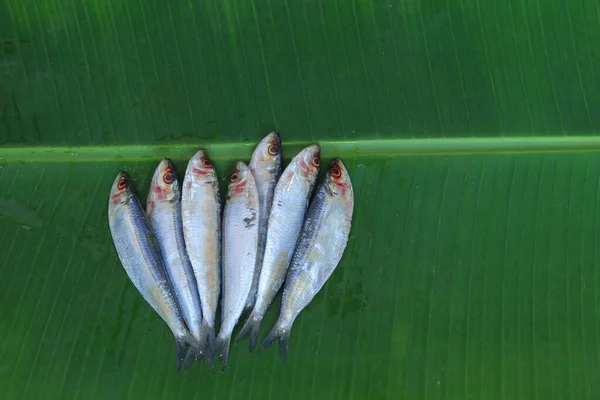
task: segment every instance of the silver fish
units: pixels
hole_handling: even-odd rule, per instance
[[[155,170],[147,200],[146,209],[150,225],[157,239],[159,248],[179,306],[184,320],[190,332],[198,342],[200,338],[201,323],[202,319],[200,299],[196,282],[192,268],[185,246],[181,213],[181,202],[180,198],[181,190],[173,163],[167,158],[163,158]],[[202,355],[202,348],[197,347],[192,351],[196,354]]]
[[[259,201],[259,240],[255,272],[253,279],[252,286],[245,309],[249,311],[253,308],[257,295],[259,278],[264,254],[267,232],[267,225],[273,199],[274,191],[282,170],[281,142],[278,133],[272,132],[264,138],[262,140],[255,149],[249,165],[257,186]]]
[[[223,284],[222,321],[217,340],[217,348],[221,350],[220,357],[224,363],[223,370],[226,367],[231,337],[233,330],[243,311],[251,288],[256,259],[258,239],[259,200],[255,182],[251,171],[243,162],[239,161],[232,171],[223,216],[223,241],[222,245],[223,259]]]
[[[294,157],[281,176],[276,186],[274,196],[272,208],[269,217],[265,250],[259,282],[257,298],[254,307],[236,341],[248,334],[250,338],[250,350],[252,351],[256,345],[261,325],[264,315],[283,283],[295,249],[318,173],[320,161],[320,146],[315,144],[307,147]]]
[[[319,187],[309,209],[295,253],[287,276],[283,294],[280,314],[278,319],[271,331],[262,343],[260,348],[265,348],[273,342],[278,339],[280,352],[285,362],[287,352],[290,333],[294,321],[298,315],[312,300],[325,284],[339,263],[348,242],[354,205],[353,189],[349,175],[344,165],[340,159],[334,159],[331,163],[327,174],[323,182]]]
[[[196,346],[196,340],[188,331],[174,295],[172,287],[164,265],[156,239],[152,232],[145,213],[133,189],[126,173],[120,172],[117,176],[112,186],[109,199],[108,213],[109,225],[114,244],[121,262],[127,274],[134,285],[144,298],[167,324],[175,337],[177,354],[178,369],[181,370],[186,351],[186,345]]]
[[[205,349],[203,354],[211,360],[215,350],[215,320],[221,286],[221,210],[218,179],[210,159],[204,150],[199,150],[189,161],[183,182],[182,197],[181,202],[183,229],[186,246],[198,287],[202,310],[202,326],[200,340],[200,346]]]

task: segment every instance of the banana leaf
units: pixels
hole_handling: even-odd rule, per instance
[[[5,0],[0,3],[0,367],[0,397],[4,399],[220,398],[265,399],[592,399],[600,397],[599,269],[600,265],[600,96],[598,3],[593,1],[309,0],[189,1],[97,0]],[[307,143],[320,142],[324,161],[340,156],[350,170],[355,192],[355,211],[349,244],[339,267],[293,327],[287,364],[282,363],[275,347],[249,354],[245,340],[232,347],[228,368],[223,374],[198,362],[182,374],[176,372],[173,340],[168,330],[128,281],[112,244],[107,221],[107,195],[117,170],[129,171],[143,199],[159,158],[172,157],[181,175],[190,156],[200,147],[207,148],[223,178],[237,159],[248,160],[257,141],[272,130],[280,131],[286,161]],[[262,336],[278,316],[278,297],[266,317]]]

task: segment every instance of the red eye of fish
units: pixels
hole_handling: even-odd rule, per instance
[[[319,167],[320,163],[320,158],[318,157],[314,157],[312,161],[313,166],[315,167]]]
[[[163,179],[166,184],[172,184],[175,178],[175,175],[172,170],[171,168],[167,168],[164,173],[163,175]]]
[[[212,168],[212,162],[208,158],[204,158],[202,161],[202,163],[203,167],[208,169],[211,168]]]
[[[123,190],[127,187],[128,181],[128,180],[124,175],[119,181],[117,185],[117,187],[119,190]]]
[[[231,175],[230,180],[232,183],[237,181],[239,177],[238,173],[234,173],[232,174]]]
[[[275,145],[271,145],[268,149],[268,153],[272,156],[276,156],[279,152],[279,146]]]
[[[336,166],[332,166],[331,170],[330,168],[330,173],[333,178],[340,178],[342,174],[340,169]]]

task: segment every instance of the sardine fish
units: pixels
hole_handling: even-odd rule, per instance
[[[334,271],[340,261],[347,244],[350,231],[354,204],[353,190],[349,174],[343,163],[340,159],[334,159],[330,165],[324,181],[319,187],[311,204],[302,231],[300,239],[292,260],[291,266],[286,279],[279,318],[268,335],[262,343],[261,348],[266,347],[278,339],[280,352],[285,362],[290,334],[295,319],[321,289]]]
[[[212,360],[215,350],[215,319],[221,287],[221,210],[218,179],[212,162],[204,150],[200,150],[189,160],[183,183],[181,205],[184,237],[188,254],[196,280],[202,308],[202,324],[200,336],[200,347],[204,349],[204,356]]]
[[[130,280],[145,299],[170,328],[175,338],[177,355],[177,364],[180,371],[186,354],[186,345],[196,346],[197,342],[187,328],[179,308],[155,237],[151,229],[145,213],[126,173],[120,171],[115,180],[110,191],[108,210],[109,227],[118,256]]]
[[[179,306],[187,326],[198,343],[200,340],[202,316],[200,300],[195,277],[188,256],[185,245],[181,213],[181,188],[171,159],[163,158],[155,170],[147,199],[146,210],[150,224],[158,241],[159,248]],[[194,355],[200,357],[203,353],[203,348],[198,345],[193,351]]]
[[[286,168],[276,186],[271,211],[269,217],[264,257],[259,281],[257,297],[254,307],[236,340],[238,340],[246,335],[250,335],[250,350],[252,351],[256,345],[261,325],[264,315],[283,283],[294,252],[306,213],[310,197],[318,174],[320,162],[320,146],[315,144],[307,147],[298,153]]]
[[[223,281],[222,320],[220,329],[217,339],[217,347],[220,351],[220,357],[224,364],[223,369],[226,368],[232,332],[244,309],[251,288],[256,262],[258,239],[259,202],[256,184],[251,171],[245,163],[238,161],[231,174],[223,216],[223,239],[222,243],[223,261]]]
[[[251,290],[245,309],[249,312],[253,308],[257,295],[259,278],[262,265],[267,233],[268,221],[276,185],[282,172],[282,158],[280,137],[275,131],[263,138],[256,148],[248,165],[253,175],[257,186],[259,201],[259,239],[256,264]]]

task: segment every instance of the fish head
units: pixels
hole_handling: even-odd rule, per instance
[[[312,183],[315,181],[318,174],[320,163],[320,146],[317,144],[313,144],[303,149],[295,158],[292,162],[298,161],[299,171],[302,177],[306,179]]]
[[[353,206],[353,189],[350,177],[348,171],[340,158],[334,158],[330,163],[325,180],[325,184],[327,185],[328,191],[332,196],[338,197],[344,201],[350,206]]]
[[[233,168],[229,177],[229,181],[227,197],[229,198],[234,197],[243,193],[247,190],[249,184],[253,184],[254,179],[250,170],[248,166],[242,161],[238,161]]]
[[[157,167],[154,173],[149,194],[148,193],[147,205],[148,213],[156,203],[167,202],[172,202],[178,199],[180,190],[179,184],[174,166],[171,160],[167,158],[163,158]]]
[[[270,172],[274,172],[280,170],[282,162],[281,142],[279,134],[276,132],[272,132],[264,137],[257,146],[252,156],[251,162],[250,166],[254,169],[261,170],[266,170]]]
[[[115,205],[127,203],[130,200],[132,188],[129,177],[124,171],[120,171],[117,175],[112,185],[110,195],[110,201]]]
[[[192,174],[194,181],[200,183],[214,184],[218,183],[218,179],[212,162],[205,150],[199,150],[189,161],[188,169]]]

